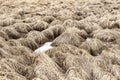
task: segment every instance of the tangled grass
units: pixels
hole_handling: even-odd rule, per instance
[[[47,1],[43,0],[14,0],[0,0],[0,80],[120,80],[120,7],[120,1],[118,0],[68,0],[59,0],[61,1],[55,0],[51,0]],[[38,54],[34,53],[35,50],[40,47],[40,48],[48,42],[51,42],[51,48],[46,51],[38,53]]]
[[[82,35],[81,33],[79,33],[80,32],[79,29],[76,28],[69,28],[65,32],[63,32],[63,34],[62,34],[54,40],[52,44],[53,46],[59,46],[60,44],[70,44],[75,46],[79,46],[83,40],[84,41],[84,39],[80,35]],[[80,34],[80,35],[79,34]]]

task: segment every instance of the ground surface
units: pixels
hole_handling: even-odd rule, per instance
[[[0,0],[0,80],[120,80],[120,0]],[[40,53],[38,50],[37,52],[34,51],[40,47]],[[41,48],[44,48],[44,52],[42,52]],[[48,50],[45,49],[47,46]]]

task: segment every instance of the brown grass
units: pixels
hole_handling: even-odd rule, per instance
[[[37,21],[37,22],[33,24],[33,29],[39,31],[40,31],[44,30],[48,28],[48,23],[47,23],[43,21]]]
[[[50,40],[51,39],[49,39],[42,33],[39,34],[39,35],[34,38],[35,42],[39,45],[40,45]]]
[[[43,18],[43,22],[44,21],[50,24],[51,23],[56,19],[52,16],[46,16]]]
[[[61,25],[62,23],[63,22],[59,20],[55,20],[51,22],[50,25],[50,26]]]
[[[4,27],[7,26],[13,25],[15,23],[15,19],[11,18],[6,18],[8,19],[0,20],[0,26]]]
[[[96,56],[100,54],[101,54],[102,50],[105,49],[105,46],[103,42],[98,39],[89,39],[91,38],[88,39],[84,42],[81,44],[80,48],[82,48],[86,50],[93,55]]]
[[[48,0],[0,0],[0,80],[119,80],[120,78],[120,35],[120,14],[119,6],[120,0]],[[52,42],[52,48],[44,52],[38,54],[34,53],[35,50],[45,44],[47,42]]]
[[[7,41],[7,44],[10,46],[21,46],[21,43],[17,40],[11,39]]]
[[[1,29],[0,34],[0,36],[4,38],[6,40],[10,39],[9,38],[7,34],[3,31]]]
[[[41,32],[50,40],[53,40],[54,39],[58,36],[64,32],[64,27],[60,25],[54,25],[56,26],[52,26],[47,29]]]
[[[97,38],[103,41],[108,42],[112,42],[116,40],[118,38],[119,38],[118,34],[119,36],[119,32],[117,31],[112,30],[108,29],[104,29],[106,30],[97,30],[92,33],[92,36],[95,38]]]
[[[30,38],[24,38],[26,39],[22,38],[18,40],[20,41],[18,42],[22,43],[20,44],[27,47],[31,49],[32,50],[34,50],[38,48],[38,44],[36,43],[34,39]]]
[[[6,27],[1,30],[6,32],[5,33],[8,35],[9,39],[16,39],[21,37],[20,33],[15,30],[15,29],[11,27],[10,29],[10,27]]]
[[[0,74],[1,74],[0,79],[3,80],[17,80],[15,79],[20,80],[28,80],[23,76],[21,76],[21,75],[14,72],[5,72],[1,71]],[[10,76],[10,77],[9,78],[9,76]]]
[[[72,59],[76,58],[74,57],[79,58],[75,56],[81,56],[81,54],[90,54],[88,53],[84,50],[83,49],[79,49],[76,47],[71,45],[63,44],[65,45],[61,45],[55,48],[51,49],[47,51],[46,50],[46,54],[54,60],[65,72],[63,73],[65,73],[70,66],[70,65],[75,66],[75,65],[79,65],[79,62],[78,64],[74,63],[74,59],[72,63]],[[70,61],[66,61],[69,60],[69,59],[71,58],[71,60]]]
[[[70,67],[66,73],[66,79],[71,80],[77,79],[88,80],[89,78],[88,79],[88,74],[80,67],[71,67],[71,69]]]
[[[17,23],[13,25],[17,31],[22,33],[26,33],[32,30],[32,28],[30,24],[24,23]]]
[[[41,79],[48,79],[57,80],[55,79],[59,80],[63,79],[62,76],[62,74],[59,67],[57,66],[55,62],[44,53],[40,54],[36,59],[34,64],[35,68],[34,69],[36,77],[40,78]]]
[[[61,44],[70,44],[75,46],[79,46],[80,45],[83,40],[84,42],[84,39],[78,34],[80,34],[78,29],[76,28],[68,28],[65,32],[55,39],[52,44],[53,46],[57,46]]]
[[[120,20],[118,20],[116,21],[111,23],[111,24],[109,28],[111,29],[115,29],[115,28],[119,29],[120,27]]]

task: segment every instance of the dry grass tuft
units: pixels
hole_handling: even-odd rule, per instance
[[[86,41],[81,44],[80,48],[87,50],[91,55],[95,56],[100,55],[102,51],[105,47],[104,43],[100,40],[98,39],[92,39],[88,38]]]
[[[30,55],[30,54],[32,51],[28,48],[24,46],[12,46],[10,47],[4,47],[4,48],[8,53],[9,51],[9,54],[18,56],[23,55]]]
[[[50,24],[51,23],[56,19],[52,16],[45,16],[42,20]]]
[[[99,39],[106,42],[112,42],[116,40],[118,38],[119,38],[118,34],[119,36],[119,32],[114,30],[106,29],[104,30],[97,30],[92,33],[92,35],[94,38],[98,38]]]
[[[30,38],[22,38],[18,40],[21,44],[23,46],[25,46],[31,49],[32,50],[34,50],[38,48],[38,44],[36,43],[34,39]]]
[[[50,26],[61,25],[62,25],[62,21],[58,20],[55,20],[51,22],[50,25]]]
[[[0,60],[3,58],[12,58],[12,57],[8,52],[1,48],[0,49]]]
[[[28,70],[27,69],[31,69],[18,62],[19,62],[13,59],[11,59],[9,58],[9,59],[1,59],[1,62],[0,63],[2,65],[0,71],[2,70],[3,72],[8,72],[8,73],[11,73],[12,72],[12,73],[16,73],[16,76],[17,76],[17,74],[20,76],[20,78],[22,78],[23,77],[23,79],[29,78],[29,75],[28,74],[33,73],[33,72],[28,73]],[[15,77],[14,76],[12,77],[7,76],[8,78],[13,78],[13,80],[16,80],[14,79]],[[15,78],[18,79],[18,77]],[[5,76],[5,75],[2,75]],[[5,68],[7,68],[5,69]],[[10,75],[8,74],[8,75]],[[30,70],[29,70],[30,71]],[[32,71],[32,70],[31,70]],[[27,75],[26,74],[27,74]],[[31,77],[32,78],[32,77]],[[21,80],[21,79],[20,80]]]
[[[108,72],[103,71],[101,68],[94,68],[93,71],[93,79],[96,80],[117,80],[117,78],[110,73]]]
[[[7,41],[7,44],[10,46],[21,46],[21,43],[17,40],[11,39]]]
[[[50,29],[49,28],[43,31],[42,32],[43,35],[50,40],[53,40],[54,38],[54,32]]]
[[[70,10],[66,9],[63,9],[59,11],[57,17],[56,18],[62,21],[64,21],[68,19],[72,19],[72,12]],[[68,6],[67,4],[66,6]],[[63,6],[64,6],[64,5],[63,4]]]
[[[5,40],[2,40],[1,38],[0,43],[0,48],[2,48],[6,46],[8,46],[8,45]]]
[[[86,39],[88,36],[87,32],[84,30],[79,30],[77,31],[76,29],[77,33],[83,38]]]
[[[79,21],[79,25],[78,28],[80,29],[84,29],[88,34],[89,32],[89,34],[93,32],[93,31],[100,30],[103,28],[97,24],[97,23],[84,20],[80,20],[82,21]]]
[[[0,65],[1,64],[3,64],[3,66],[1,66],[1,69],[4,69],[1,71],[4,71],[13,72],[11,71],[21,74],[23,74],[25,70],[25,66],[19,63],[17,63],[19,62],[13,59],[7,58],[9,59],[1,59]],[[6,64],[6,69],[4,68],[5,66]],[[12,70],[10,71],[9,70],[10,68]],[[8,69],[7,68],[8,66]],[[23,70],[23,71],[22,72],[22,70]]]
[[[52,26],[47,29],[41,32],[49,39],[52,40],[56,38],[58,36],[64,32],[64,30],[63,26],[59,25],[54,25],[56,26]]]
[[[105,61],[112,63],[110,64],[116,65],[114,64],[119,65],[120,63],[120,58],[119,60],[120,56],[119,58],[120,54],[119,55],[120,51],[119,49],[111,48],[110,48],[108,49],[103,51],[101,55],[102,55],[104,60],[107,60]]]
[[[17,80],[15,79],[20,80],[28,80],[23,76],[14,72],[6,72],[0,71],[0,76],[1,74],[0,79],[3,80]]]
[[[63,78],[61,70],[52,59],[48,57],[45,53],[41,53],[43,54],[40,54],[36,57],[34,65],[35,69],[34,67],[35,75],[35,76],[41,79],[47,79],[50,80],[48,79],[57,80],[62,80]]]
[[[74,21],[72,19],[68,19],[64,21],[63,25],[65,28],[74,27]]]
[[[79,62],[78,64],[75,63],[74,64],[74,60],[73,61],[74,65],[73,63],[72,65],[72,58],[75,59],[75,56],[81,56],[83,54],[90,54],[85,51],[85,50],[77,48],[77,47],[71,45],[63,44],[65,45],[61,45],[57,47],[51,49],[47,51],[46,52],[47,55],[51,58],[63,69],[64,73],[65,73],[71,64],[72,66],[79,65]],[[71,60],[70,61],[66,61],[69,60],[69,59],[71,58]]]
[[[111,26],[110,24],[109,29],[116,29],[114,28],[119,29],[120,27],[120,20],[118,20],[116,21],[111,23]]]
[[[75,46],[79,46],[80,45],[83,40],[84,42],[84,39],[79,35],[80,33],[79,34],[80,31],[76,28],[68,28],[67,30],[54,40],[52,44],[53,46],[57,46],[61,44],[70,44]]]
[[[12,25],[16,22],[15,19],[11,18],[6,18],[8,19],[0,20],[0,26],[2,26],[3,27]]]
[[[33,38],[38,36],[41,35],[41,32],[37,31],[30,31],[29,33],[24,36],[27,38]]]
[[[13,25],[18,32],[23,33],[27,33],[32,30],[32,28],[30,24],[24,23],[17,23]]]
[[[41,31],[40,33],[33,37],[30,38],[33,39],[38,45],[39,46],[44,43],[50,40],[51,39],[48,39]]]
[[[1,30],[6,32],[5,33],[9,36],[9,39],[16,39],[21,37],[20,33],[18,32],[13,28],[9,27],[6,27]]]
[[[8,33],[3,32],[5,31],[0,30],[0,36],[4,38],[6,40],[10,39],[9,38],[7,34]]]
[[[48,28],[48,23],[47,23],[44,21],[37,21],[37,22],[33,24],[32,28],[35,30],[40,31],[44,30]]]
[[[104,16],[100,18],[99,23],[104,29],[108,28],[109,29],[119,28],[119,21],[120,15],[116,14],[118,15],[113,15],[107,14],[109,15],[104,15]]]
[[[89,78],[88,79],[88,74],[80,67],[72,67],[68,69],[66,73],[66,79],[69,80],[82,80],[80,79],[84,80],[88,80]]]
[[[15,47],[17,46],[14,46],[10,47],[4,47],[4,51],[3,49],[2,52],[3,56],[2,54],[3,58],[2,56],[3,59],[5,54],[6,55],[7,55],[5,58],[9,58],[17,60],[19,63],[25,66],[31,65],[34,61],[34,56],[31,54],[32,52],[30,49],[23,46],[19,46]],[[6,51],[6,52],[5,53],[5,51]],[[7,54],[7,53],[8,53],[9,54]]]

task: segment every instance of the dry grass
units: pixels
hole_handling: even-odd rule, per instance
[[[88,39],[84,42],[81,44],[80,48],[82,48],[88,51],[91,55],[96,56],[100,54],[101,54],[102,50],[105,49],[105,46],[103,42],[98,39],[89,39],[91,38]]]
[[[32,30],[32,28],[30,24],[24,23],[17,23],[13,25],[17,31],[22,33],[26,33]]]
[[[8,35],[9,39],[17,39],[21,37],[20,33],[15,30],[15,29],[11,27],[12,28],[8,27],[6,27],[0,30],[5,31],[6,34]]]
[[[36,21],[38,22],[33,24],[33,29],[39,31],[40,31],[44,30],[48,28],[48,24],[46,22],[42,21]]]
[[[7,26],[13,25],[15,23],[15,19],[10,18],[6,18],[8,19],[0,20],[0,26],[4,27]]]
[[[107,29],[103,30],[97,30],[92,33],[92,36],[95,38],[97,38],[103,41],[108,42],[112,42],[116,40],[118,38],[119,38],[118,34],[119,36],[119,31],[118,31]]]
[[[80,34],[79,31],[80,33],[79,29],[75,28],[68,28],[65,32],[55,39],[52,44],[54,46],[59,46],[61,44],[70,44],[75,46],[79,46],[80,45],[83,40],[84,42],[84,39],[78,34]]]
[[[52,59],[48,57],[49,56],[44,53],[43,53],[39,55],[38,55],[36,59],[34,64],[35,68],[34,69],[36,77],[40,78],[41,79],[48,79],[49,80],[50,79],[55,80],[59,80],[63,79],[62,76],[62,72],[60,72],[60,69]]]
[[[120,80],[120,35],[120,10],[119,6],[120,0],[0,0],[0,80]],[[37,52],[40,54],[35,54],[34,51],[38,48],[45,44],[47,42],[52,42],[52,48],[44,52]]]
[[[47,29],[41,32],[50,40],[53,40],[54,39],[64,32],[64,27],[60,25],[54,25],[56,26],[51,26]]]
[[[18,42],[22,43],[20,44],[27,47],[31,49],[32,50],[36,50],[34,49],[38,48],[38,44],[36,43],[34,39],[30,38],[24,38],[26,39],[22,38],[18,40],[20,41]]]
[[[6,40],[10,39],[9,38],[7,34],[3,31],[1,29],[0,34],[0,36]]]

